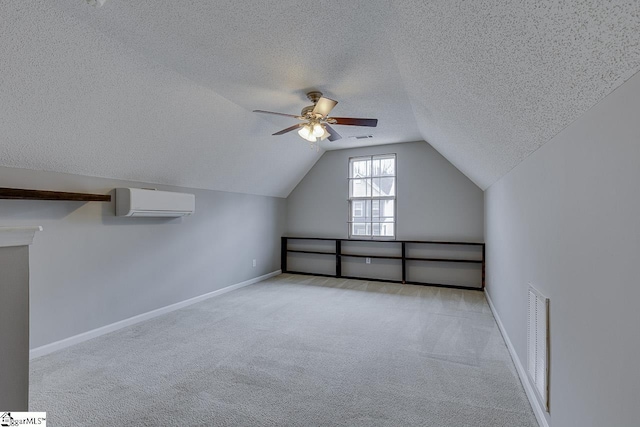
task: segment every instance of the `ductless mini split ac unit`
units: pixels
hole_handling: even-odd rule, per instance
[[[181,193],[135,188],[116,188],[116,216],[137,217],[179,217],[191,215],[195,212],[195,195],[186,193]]]

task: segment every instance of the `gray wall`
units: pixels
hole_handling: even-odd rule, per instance
[[[0,409],[18,411],[28,411],[29,364],[28,360],[29,344],[28,340],[29,330],[29,249],[27,245],[18,247],[0,247],[0,394]]]
[[[636,75],[487,190],[486,195],[487,288],[522,364],[526,367],[527,287],[529,282],[550,298],[551,353],[550,404],[549,422],[552,427],[577,426],[637,426],[640,389],[640,369],[637,364],[640,353],[640,279],[640,150],[640,75]]]
[[[117,187],[149,187],[172,191],[196,193],[196,214],[182,219],[140,218],[120,218],[114,216],[114,203],[0,200],[0,226],[41,225],[45,228],[31,247],[31,349],[265,274],[279,269],[279,239],[285,230],[285,199],[222,192],[199,190],[71,175],[6,168],[0,168],[0,186],[8,187],[101,193],[105,194]],[[252,259],[257,259],[257,268],[252,267]]]
[[[328,151],[324,154],[289,196],[287,200],[287,234],[309,237],[348,237],[348,200],[348,158],[355,156],[397,153],[397,239],[447,239],[473,241],[483,241],[484,225],[483,192],[472,182],[429,145],[423,141],[343,150]]]

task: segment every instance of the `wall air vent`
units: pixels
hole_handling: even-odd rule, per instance
[[[351,136],[350,138],[359,140],[364,139],[368,139],[373,138],[373,135],[362,135],[358,136]]]
[[[545,297],[538,291],[530,285],[528,295],[528,316],[527,351],[528,355],[527,360],[527,371],[530,379],[539,397],[547,412],[549,411],[549,343],[549,299]]]

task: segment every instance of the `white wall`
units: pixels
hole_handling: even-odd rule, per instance
[[[7,187],[86,192],[105,194],[117,187],[147,187],[196,193],[196,214],[182,219],[138,218],[114,217],[114,203],[87,202],[0,200],[0,226],[42,225],[45,231],[38,233],[30,250],[31,296],[31,349],[247,280],[279,269],[279,240],[284,231],[285,219],[285,199],[214,191],[198,190],[63,174],[0,167],[0,186]],[[252,259],[257,259],[257,268],[252,267]]]
[[[397,239],[483,241],[484,225],[483,192],[471,181],[428,144],[424,142],[407,143],[331,151],[326,152],[297,186],[287,199],[287,234],[309,237],[348,237],[348,185],[347,178],[349,157],[393,153],[397,153]]]
[[[640,397],[640,370],[637,359],[640,354],[640,164],[640,75],[636,75],[554,138],[486,191],[487,288],[522,364],[526,367],[527,287],[529,281],[550,298],[551,351],[550,410],[547,420],[552,427],[577,426],[637,426]]]

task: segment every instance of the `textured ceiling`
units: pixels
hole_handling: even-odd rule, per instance
[[[270,134],[294,123],[286,118],[251,114],[253,108],[296,113],[307,103],[303,93],[314,88],[339,101],[334,115],[379,118],[378,128],[336,127],[345,139],[322,144],[325,149],[421,140],[427,141],[483,189],[491,184],[640,69],[640,6],[638,1],[551,1],[519,2],[443,0],[439,1],[335,1],[281,0],[277,2],[230,1],[108,0],[102,8],[93,8],[81,0],[31,1],[5,0],[0,3],[0,165],[285,197],[319,157],[295,133],[273,138]],[[348,137],[373,134],[375,138],[359,141]]]

